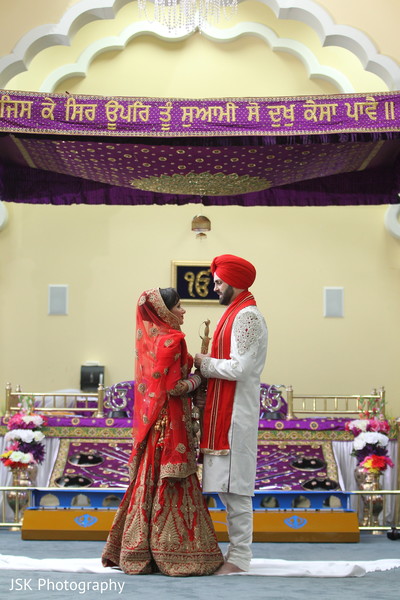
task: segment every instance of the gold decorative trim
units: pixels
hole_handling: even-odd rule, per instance
[[[344,431],[316,430],[307,430],[301,429],[297,430],[289,429],[285,430],[281,429],[282,430],[259,430],[258,437],[259,442],[263,440],[289,440],[294,441],[298,440],[311,441],[315,440],[322,441],[351,441],[355,438],[350,432]]]
[[[387,141],[381,141],[376,143],[376,144],[372,150],[369,154],[364,160],[361,165],[357,170],[360,171],[365,170],[368,166],[371,161],[375,158],[380,151],[383,146],[386,142]]]
[[[22,155],[29,167],[34,168],[36,169],[37,167],[31,156],[29,152],[25,147],[23,143],[20,139],[13,135],[10,135],[11,138]]]
[[[123,439],[132,440],[132,428],[96,427],[64,427],[44,427],[42,431],[46,437],[57,438],[64,438],[75,439],[76,437],[98,439],[98,438],[115,439]],[[4,428],[6,432],[8,429]]]
[[[273,183],[269,180],[257,176],[245,175],[239,175],[235,173],[226,174],[221,172],[215,174],[208,172],[194,173],[196,172],[190,172],[186,174],[158,175],[146,177],[142,177],[131,180],[130,184],[133,188],[148,191],[173,194],[195,194],[201,196],[218,196],[225,192],[225,195],[235,195],[259,191],[269,189]]]

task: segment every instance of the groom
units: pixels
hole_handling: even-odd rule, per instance
[[[229,544],[224,565],[214,574],[222,575],[249,570],[252,553],[253,516],[252,501],[256,469],[258,428],[260,404],[260,377],[265,364],[268,338],[265,320],[257,307],[254,297],[248,289],[254,283],[256,271],[253,265],[245,259],[233,255],[225,254],[214,259],[210,268],[214,279],[214,291],[219,295],[219,303],[227,307],[215,330],[210,355],[196,354],[195,365],[208,380],[207,393],[204,411],[201,450],[204,454],[203,469],[203,493],[217,492],[227,511]]]

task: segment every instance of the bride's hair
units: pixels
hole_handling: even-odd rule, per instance
[[[168,310],[170,310],[180,301],[180,297],[176,290],[174,288],[168,287],[170,288],[160,288],[160,293],[163,300]]]

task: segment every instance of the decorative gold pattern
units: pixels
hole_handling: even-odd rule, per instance
[[[140,144],[79,140],[67,139],[55,140],[51,139],[22,138],[15,142],[27,163],[43,170],[66,174],[81,178],[127,188],[132,187],[149,191],[189,195],[230,196],[254,192],[297,182],[345,172],[361,171],[369,167],[382,150],[383,158],[386,141],[355,142],[320,144],[311,144],[307,146],[279,144],[269,147],[258,147],[227,146],[220,149],[189,146],[178,148],[169,144],[144,146]],[[197,173],[200,164],[203,171]]]
[[[185,379],[180,379],[182,380],[179,380],[174,388],[170,390],[168,390],[168,394],[172,396],[180,396],[188,393],[189,389],[190,382],[189,381]],[[191,385],[190,388],[192,387]]]
[[[352,441],[354,438],[353,434],[347,431],[329,430],[310,431],[302,429],[296,430],[291,429],[283,430],[284,422],[281,421],[282,429],[276,430],[259,430],[258,437],[259,442],[262,440],[278,440],[282,441],[286,440],[290,440],[294,441],[299,440],[322,441]]]
[[[326,440],[324,441],[320,441],[314,445],[315,449],[321,449],[325,461],[327,466],[326,472],[322,473],[318,473],[319,476],[323,476],[335,481],[338,481],[338,470],[332,447],[331,441]],[[293,447],[310,446],[310,440],[303,440],[287,440],[283,445],[281,441],[275,440],[258,440],[259,448],[263,446],[266,450],[269,447],[278,447],[281,451],[286,450],[289,458],[293,456]]]
[[[209,172],[197,173],[192,172],[187,174],[180,174],[153,176],[131,180],[130,184],[133,188],[145,191],[149,191],[172,194],[182,194],[203,195],[212,196],[241,194],[259,191],[271,188],[271,181],[256,176],[244,175],[240,176],[235,173],[226,174],[221,172],[214,174]],[[223,168],[218,165],[213,168]]]
[[[77,427],[82,419],[75,418],[70,422],[75,426],[72,431],[70,426],[49,426],[42,429],[46,437],[53,438],[73,438],[77,437],[88,438],[102,438],[131,439],[132,431],[130,427],[120,428],[95,426],[96,419],[93,419],[93,426],[86,426]],[[277,421],[281,426],[281,430],[259,429],[258,436],[259,439],[284,440],[294,440],[301,439],[316,440],[351,441],[355,438],[352,433],[340,430],[328,430],[310,431],[299,428],[298,430],[288,429],[284,430],[284,422]],[[0,435],[4,435],[8,431],[6,426],[0,426]],[[396,439],[395,434],[389,439]]]
[[[161,296],[159,288],[153,288],[149,290],[148,289],[146,298],[153,306],[156,312],[161,319],[163,321],[173,328],[173,329],[180,330],[180,326],[177,318],[166,306]]]
[[[154,569],[171,576],[206,575],[212,574],[224,561],[218,546],[212,522],[204,501],[196,474],[192,473],[188,477],[172,480],[162,477],[162,446],[159,432],[153,428],[146,443],[141,444],[137,457],[131,466],[131,482],[118,510],[103,553],[102,560],[105,566],[117,565],[127,574],[151,573]]]
[[[370,126],[361,125],[355,122],[348,126],[339,121],[336,126],[329,130],[329,133],[384,131],[399,131],[399,126],[397,120],[392,121],[387,119],[382,123],[377,124],[375,120],[371,120]],[[290,103],[297,102],[310,102],[310,96],[279,96],[271,98],[249,97],[243,97],[239,98],[229,97],[218,98],[218,102],[244,102],[249,105],[264,102]],[[53,135],[59,133],[65,136],[79,135],[84,136],[93,136],[93,130],[80,127],[66,129],[49,120],[50,127],[41,129],[41,133],[48,133]],[[319,121],[317,126],[313,121],[308,121],[307,126],[303,123],[290,133],[298,135],[310,134],[314,135],[327,133],[324,121]],[[100,136],[111,137],[131,135],[135,137],[149,137],[148,129],[134,129],[133,131],[108,129],[103,128]],[[154,102],[166,104],[172,103],[188,102],[188,98],[130,97],[123,96],[123,100],[127,102]],[[224,136],[243,135],[243,128],[232,125],[221,131],[207,131],[207,136]],[[351,102],[357,101],[359,97],[365,98],[365,95],[353,94],[331,94],[323,96],[325,102],[333,100],[347,100]],[[392,91],[374,92],[373,97],[376,102],[395,101],[397,93]],[[156,133],[156,137],[186,137],[188,132],[165,129]],[[255,124],[254,129],[246,130],[246,135],[256,135],[265,136],[267,131],[259,121],[253,121]],[[105,100],[102,95],[74,95],[80,102]],[[38,133],[37,127],[17,126],[7,129],[15,132],[28,133]],[[30,91],[29,96],[40,101],[48,97],[48,93]],[[50,98],[65,101],[67,97],[65,93],[52,93]],[[275,135],[287,136],[287,127],[273,130]],[[28,95],[23,91],[11,90],[6,91],[16,97]],[[191,130],[191,135],[204,137],[204,127],[200,130]],[[215,103],[216,98],[202,98],[201,102],[211,101]],[[114,96],[109,98],[117,101],[120,97]],[[106,147],[114,145],[107,143]]]
[[[69,475],[80,475],[79,466],[70,468],[67,468],[68,464],[68,458],[71,446],[77,446],[85,442],[87,443],[89,439],[79,437],[72,439],[61,439],[57,456],[50,476],[49,487],[57,487],[56,480],[65,473]],[[123,440],[119,439],[118,444],[121,452],[126,454],[126,463],[131,452],[132,440],[128,439]],[[102,444],[113,443],[108,440],[110,439],[97,438],[93,439],[94,444],[98,443]],[[124,477],[125,473],[121,473],[121,482],[127,484],[127,479]],[[104,464],[104,474],[106,477],[106,464]],[[103,486],[105,487],[109,487],[109,483]]]

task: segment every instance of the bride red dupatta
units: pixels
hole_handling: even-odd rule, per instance
[[[181,397],[170,395],[179,380],[185,379],[191,366],[183,333],[176,317],[165,305],[158,287],[142,293],[138,302],[136,322],[136,348],[135,395],[133,426],[133,437],[134,443],[130,461],[133,465],[140,449],[148,433],[157,421],[164,406],[168,402],[170,428],[165,440],[161,477],[184,477],[196,471],[195,458],[190,450],[192,443],[188,438],[188,425],[190,428],[190,407],[183,406]]]

